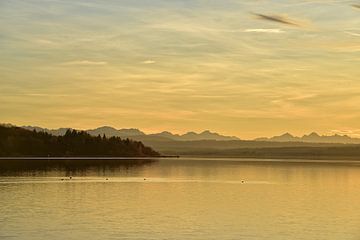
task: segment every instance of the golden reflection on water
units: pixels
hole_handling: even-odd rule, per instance
[[[360,239],[360,233],[360,166],[351,164],[295,163],[248,163],[232,161],[222,161],[162,160],[150,164],[130,166],[93,167],[81,169],[34,170],[3,174],[0,178],[0,239],[235,239]]]

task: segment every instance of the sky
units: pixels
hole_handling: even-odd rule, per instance
[[[0,122],[21,125],[35,125],[50,128],[68,127],[86,129],[107,125],[119,128],[138,128],[149,133],[167,130],[176,133],[209,130],[246,139],[276,135],[286,132],[300,135],[314,131],[327,135],[337,133],[360,137],[360,1],[322,0],[94,0],[12,0],[0,2]]]

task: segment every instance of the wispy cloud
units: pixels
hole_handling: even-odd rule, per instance
[[[295,26],[299,27],[301,25],[298,22],[286,16],[274,15],[269,15],[254,13],[251,14],[255,15],[258,19],[275,22],[283,24]]]
[[[157,62],[153,60],[152,60],[146,60],[141,63],[146,64],[153,64]]]
[[[71,61],[62,63],[62,65],[78,65],[83,66],[92,65],[90,66],[94,65],[96,66],[107,65],[108,63],[104,61],[96,61],[84,60],[80,60],[78,61]]]
[[[34,42],[41,45],[55,45],[56,43],[52,41],[51,40],[38,38],[39,39],[34,39]]]
[[[26,93],[12,93],[4,94],[2,95],[11,96],[16,96],[33,97],[67,97],[71,96],[70,94],[66,94],[52,93],[28,93],[24,92]]]
[[[37,97],[67,97],[71,95],[67,94],[63,94],[47,93],[26,93],[21,95],[24,95],[22,96]]]
[[[244,32],[252,33],[250,32],[259,33],[282,33],[286,32],[281,29],[245,29]]]
[[[360,9],[360,4],[352,4],[351,6],[355,8]]]
[[[360,33],[351,32],[349,31],[345,31],[346,34],[357,37],[360,37]]]
[[[353,137],[355,137],[359,138],[360,136],[360,129],[334,129],[330,131],[332,135],[333,134],[346,135]]]

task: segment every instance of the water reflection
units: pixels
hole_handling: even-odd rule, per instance
[[[0,239],[36,240],[41,239],[81,239],[213,239],[245,239],[249,240],[270,239],[319,240],[359,239],[360,211],[360,167],[351,163],[337,163],[261,162],[231,161],[224,159],[217,161],[210,161],[191,159],[167,160],[162,159],[157,161],[144,161],[86,162],[82,164],[78,162],[44,165],[38,166],[21,163],[1,166],[0,187]],[[66,175],[68,181],[60,181]]]
[[[0,177],[70,177],[89,177],[148,178],[148,180],[161,178],[165,181],[182,179],[193,181],[220,181],[229,182],[233,181],[238,182],[244,181],[248,182],[285,183],[322,184],[326,179],[326,183],[335,186],[359,181],[357,173],[360,169],[360,164],[355,162],[316,162],[276,161],[248,161],[241,159],[218,159],[214,160],[200,159],[30,159],[20,159],[4,160],[0,160]]]
[[[0,160],[0,176],[49,176],[54,175],[77,176],[85,176],[91,173],[98,175],[103,175],[116,172],[128,171],[134,168],[140,168],[155,163],[158,159],[9,159],[5,160]]]

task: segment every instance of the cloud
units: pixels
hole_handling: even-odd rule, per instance
[[[345,31],[345,33],[351,35],[351,36],[360,37],[360,33],[351,32],[347,31]]]
[[[299,23],[294,20],[291,19],[285,16],[275,15],[267,15],[263,14],[253,13],[253,15],[257,16],[258,19],[262,19],[263,20],[275,22],[283,24],[295,26],[299,27],[300,25]]]
[[[77,61],[71,61],[62,63],[62,65],[67,65],[71,66],[72,65],[89,66],[96,66],[107,65],[108,63],[104,61],[94,61],[84,60],[81,60]]]
[[[50,93],[10,93],[12,94],[8,93],[10,94],[4,94],[7,96],[17,96],[34,97],[68,97],[72,95],[67,94]]]
[[[360,9],[360,4],[355,4],[351,5],[353,8],[355,8]]]
[[[247,29],[245,30],[244,31],[244,32],[248,32],[249,33],[253,32],[258,33],[282,33],[286,32],[281,29]]]
[[[71,95],[66,94],[62,94],[46,93],[26,93],[21,95],[24,95],[22,96],[37,97],[68,97]]]
[[[147,60],[142,62],[144,64],[153,64],[157,62],[153,60]]]
[[[40,39],[34,39],[34,42],[41,45],[55,45],[56,43],[50,40],[46,39],[42,39],[38,38]]]
[[[332,129],[334,130],[330,130],[331,135],[332,134],[347,135],[352,137],[356,137],[359,138],[360,136],[360,129]]]

